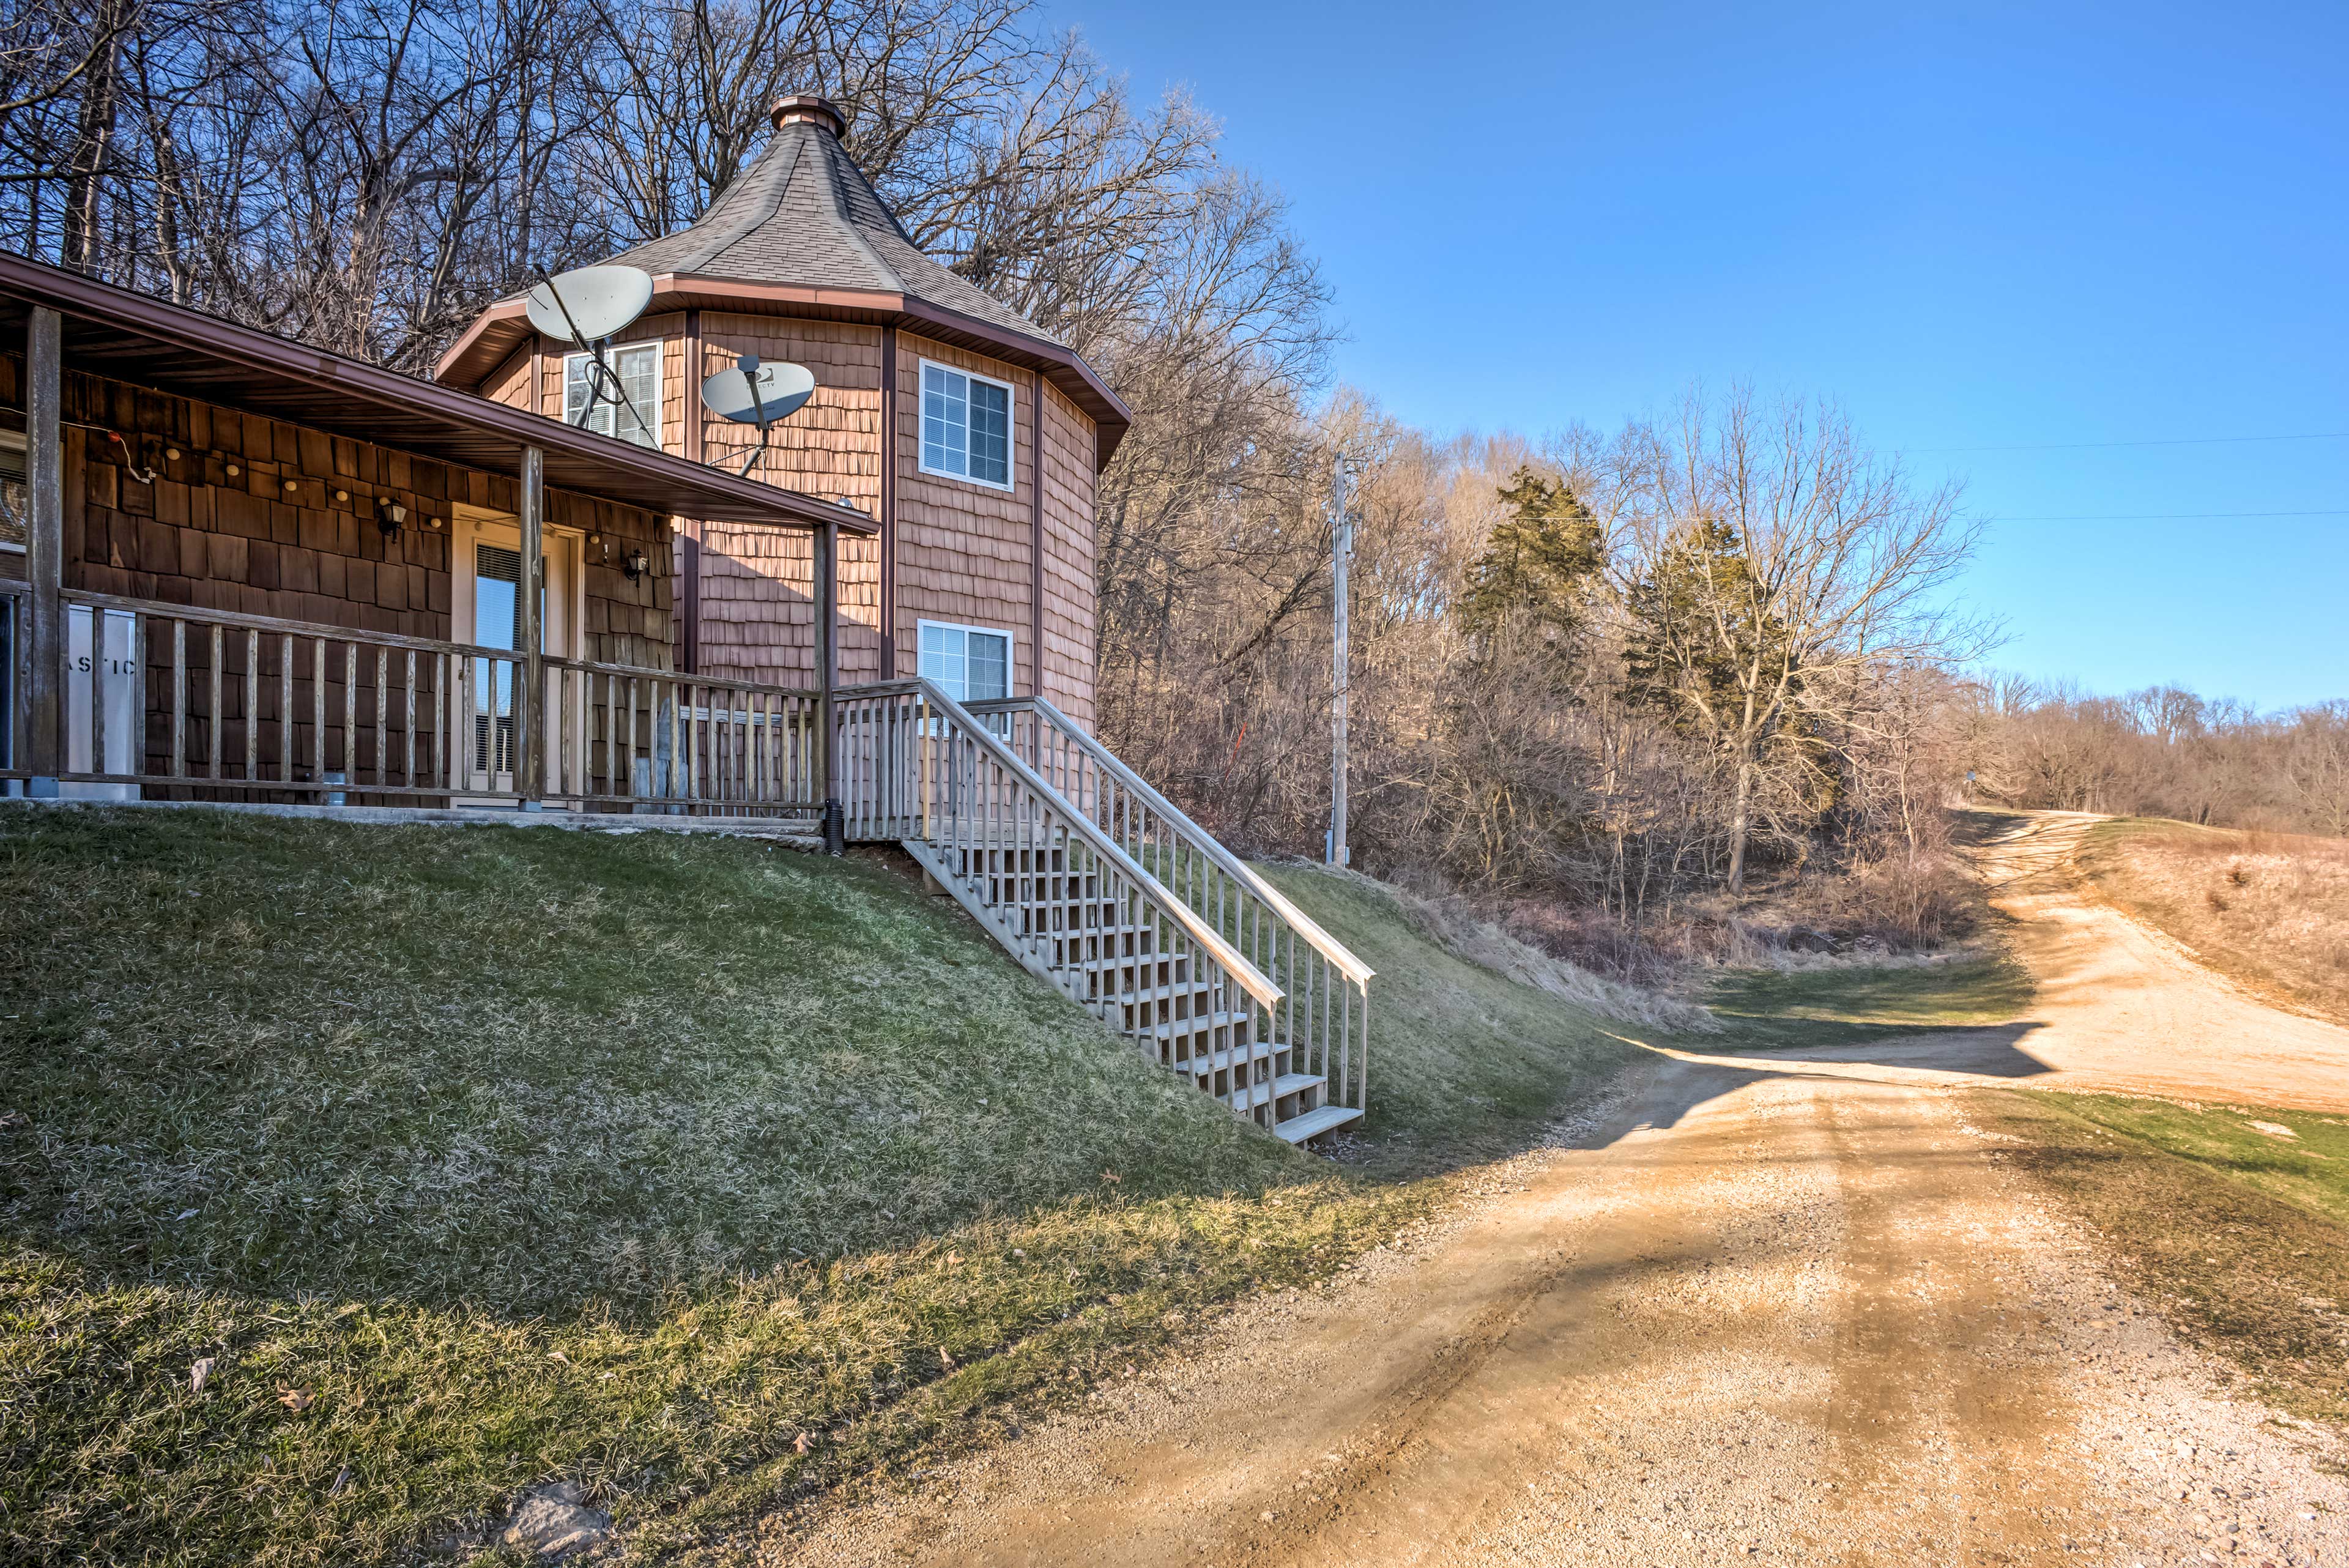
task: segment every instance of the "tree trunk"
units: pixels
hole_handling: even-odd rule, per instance
[[[1726,886],[1731,894],[1742,894],[1749,826],[1750,799],[1754,764],[1750,747],[1742,751],[1739,758],[1735,791],[1730,826],[1730,858]]]
[[[118,115],[119,40],[109,43],[86,74],[69,166],[67,202],[60,241],[59,264],[70,270],[88,273],[98,271],[102,192]],[[95,25],[111,33],[119,33],[121,0],[106,0]]]

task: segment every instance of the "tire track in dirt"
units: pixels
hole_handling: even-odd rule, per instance
[[[2124,948],[2062,875],[2078,829],[2027,826],[1984,862],[2043,988],[2032,1021],[1829,1052],[1739,1058],[1655,1052],[1606,1126],[1486,1174],[1511,1192],[1413,1242],[1375,1254],[1330,1290],[1282,1292],[1231,1313],[1183,1357],[885,1497],[770,1519],[727,1554],[777,1564],[1160,1565],[1884,1563],[2349,1564],[2349,1449],[2328,1434],[2285,1428],[2097,1271],[2089,1241],[2067,1231],[1964,1117],[1968,1085],[2013,1081],[2023,1053],[2041,1083],[2212,1082],[2209,1075],[2274,1066],[2273,1023],[2322,1028],[2178,974],[2155,949]],[[2195,1041],[2215,1017],[2248,1040]]]

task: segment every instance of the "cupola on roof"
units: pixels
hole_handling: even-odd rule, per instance
[[[848,117],[828,99],[793,94],[772,106],[773,137],[694,224],[607,258],[653,274],[657,288],[650,311],[696,306],[759,310],[895,324],[1040,371],[1097,422],[1096,461],[1105,462],[1131,420],[1125,407],[1066,342],[922,253],[840,142]],[[438,379],[475,387],[529,337],[518,296],[490,307],[442,358]]]
[[[781,99],[771,110],[776,134],[695,224],[610,258],[656,274],[675,273],[761,283],[893,292],[1050,343],[1061,340],[920,252],[839,141],[847,119],[831,101],[811,94]]]

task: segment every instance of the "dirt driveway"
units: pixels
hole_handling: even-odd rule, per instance
[[[2148,1086],[2233,1098],[2339,1104],[2349,1079],[2349,1033],[2262,1009],[2082,902],[2063,869],[2078,825],[2044,818],[1985,850],[1986,871],[2023,928],[2023,953],[2045,986],[2034,1018],[2013,1026],[1816,1056],[1655,1057],[1557,1147],[1495,1170],[1480,1207],[1412,1245],[1376,1255],[1335,1287],[1256,1302],[1222,1323],[1190,1360],[1106,1389],[1094,1407],[925,1478],[917,1490],[771,1527],[755,1552],[778,1563],[1230,1564],[2241,1563],[2349,1564],[2349,1450],[2319,1431],[2279,1424],[2099,1272],[2088,1248],[2004,1168],[1951,1085],[1986,1077]]]

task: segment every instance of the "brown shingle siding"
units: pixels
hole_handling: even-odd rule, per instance
[[[511,514],[517,488],[512,476],[461,469],[161,394],[140,392],[77,371],[65,381],[68,479],[66,504],[67,587],[195,607],[266,615],[370,631],[450,639],[449,498]],[[586,645],[589,658],[666,666],[669,576],[662,571],[631,585],[589,545],[586,597],[625,606],[626,631]],[[666,555],[665,518],[556,491],[549,494],[549,522],[614,537],[642,545],[657,562]],[[130,474],[123,450],[101,432],[135,428],[154,437],[136,461],[157,471],[151,485]],[[409,524],[388,539],[375,524],[378,494],[409,507]],[[165,441],[182,449],[177,460],[162,456]]]

